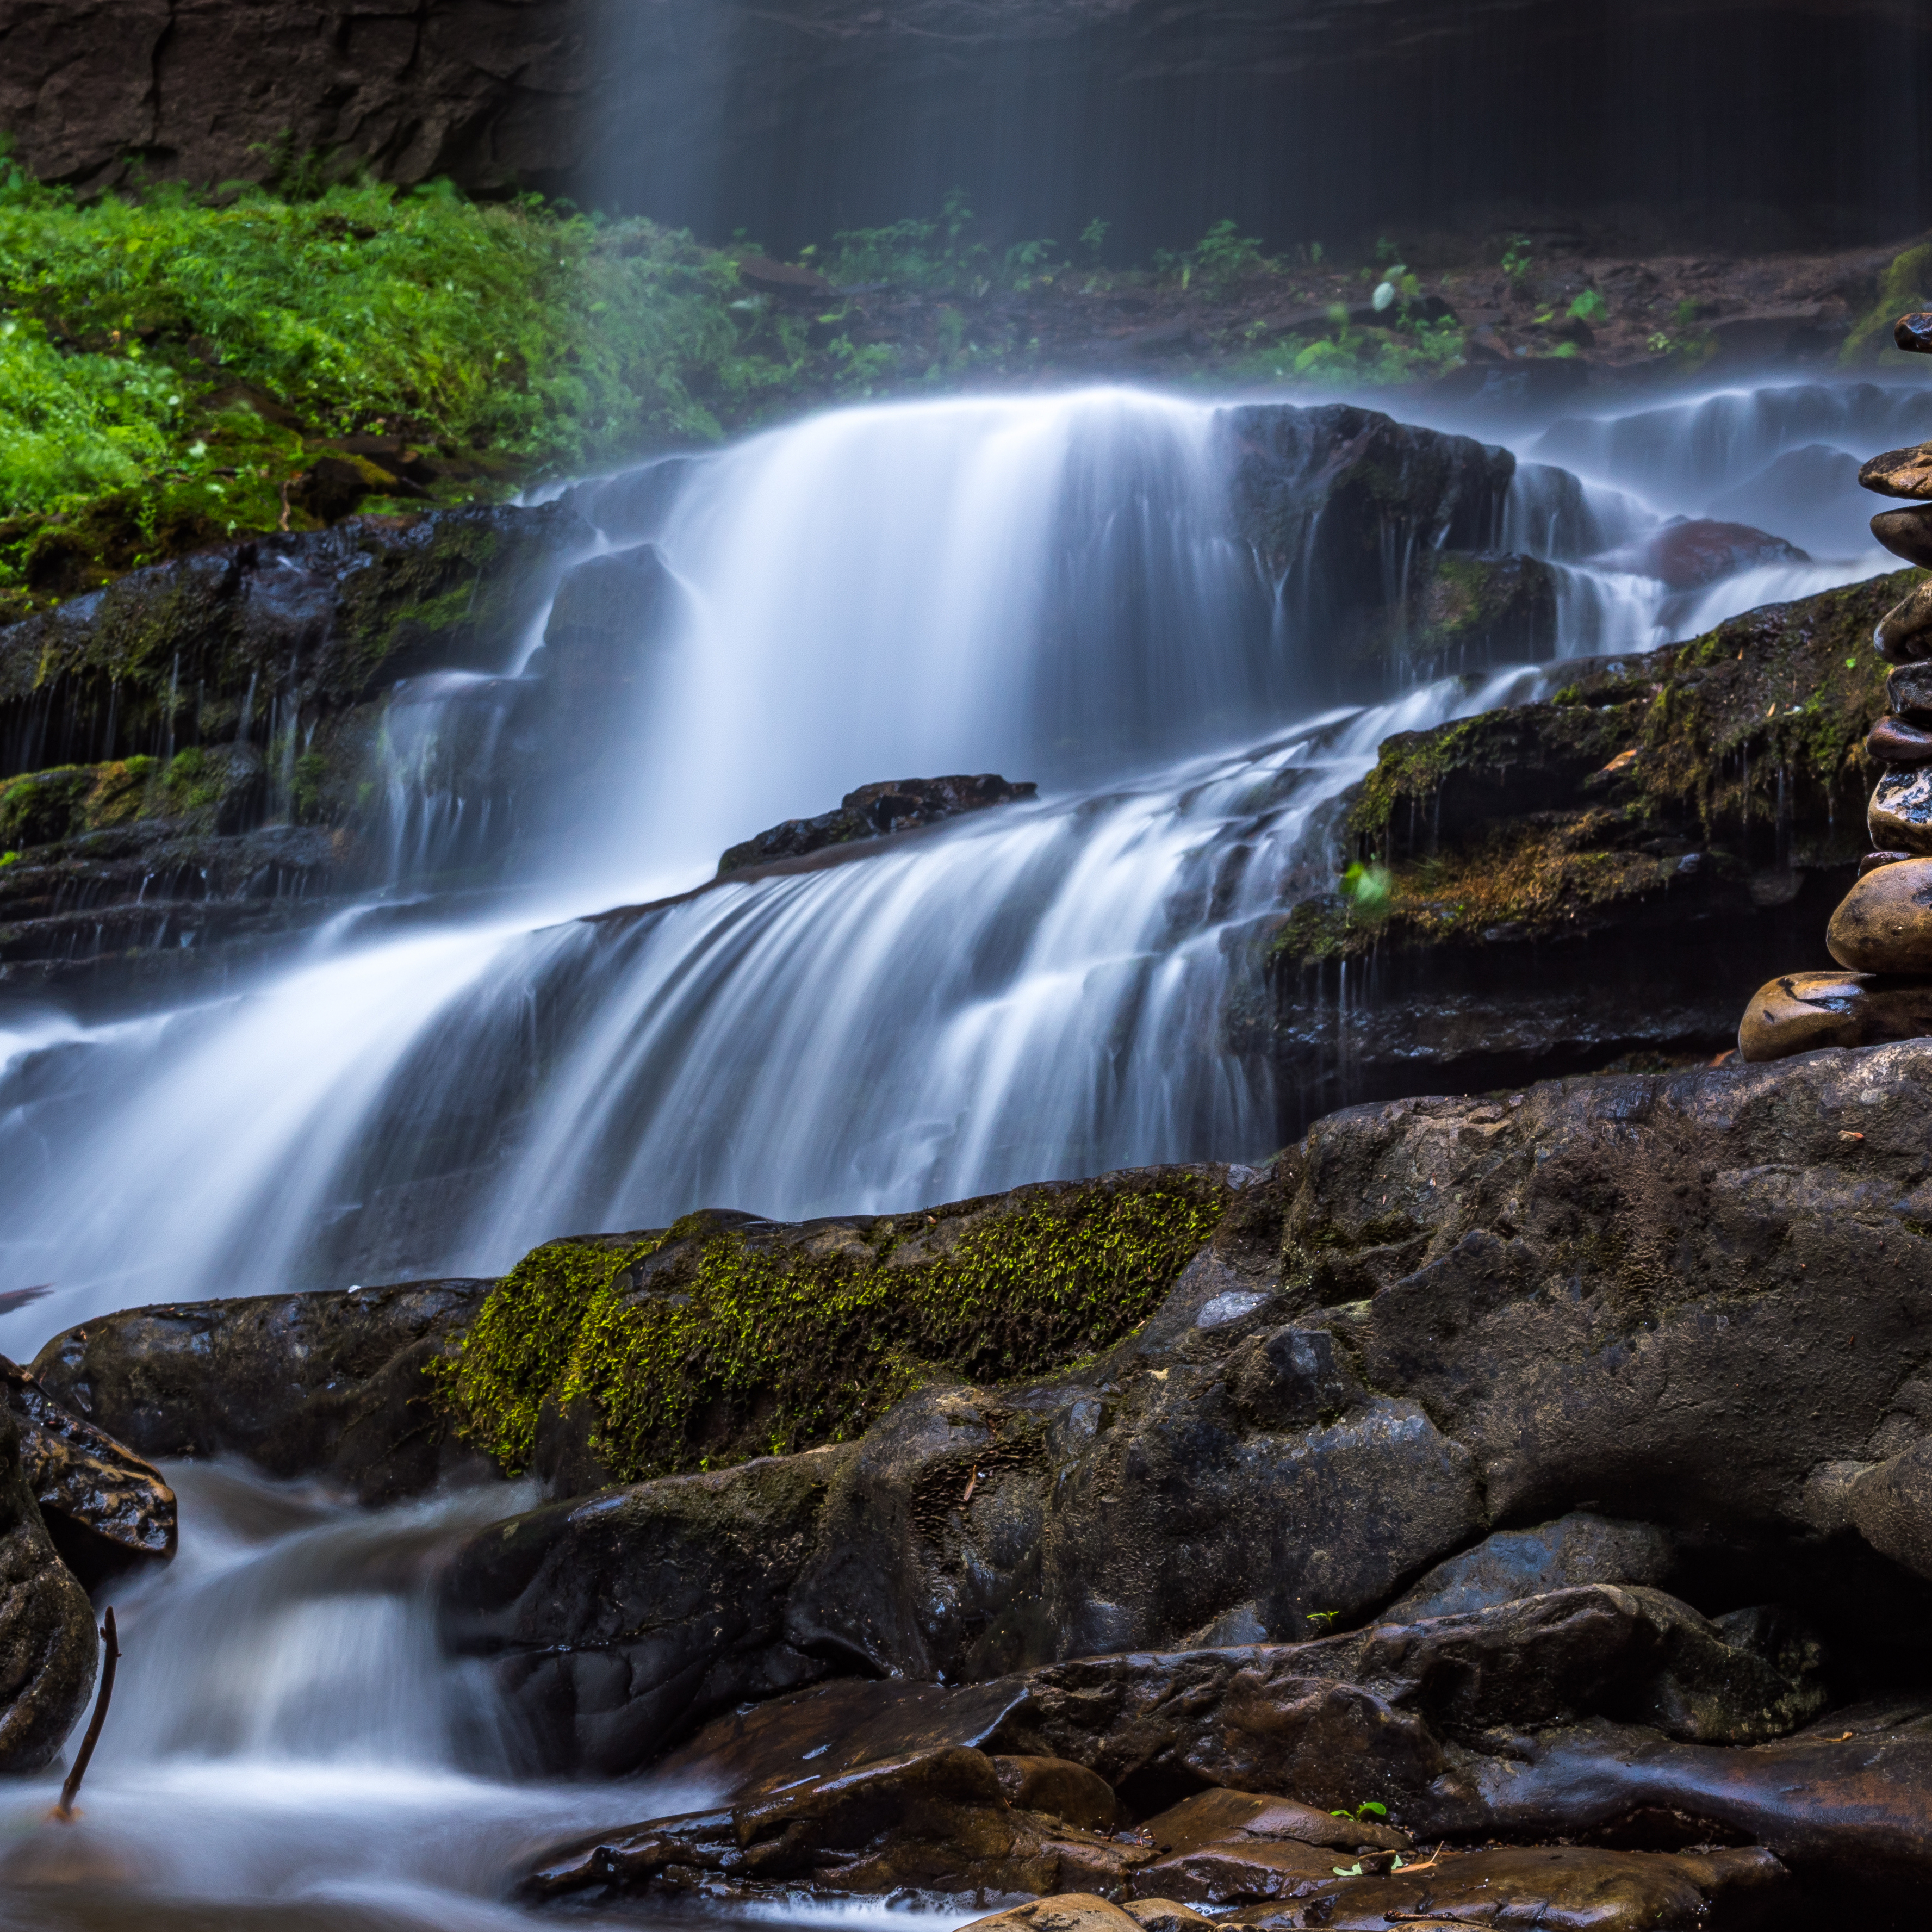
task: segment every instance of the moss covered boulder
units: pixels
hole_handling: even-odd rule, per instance
[[[1336,887],[1294,908],[1269,941],[1276,1056],[1292,1115],[1304,1119],[1345,1100],[1501,1084],[1640,1054],[1708,1057],[1730,1045],[1742,1004],[1774,971],[1828,964],[1822,928],[1865,848],[1864,801],[1875,771],[1863,741],[1885,700],[1884,666],[1870,645],[1875,622],[1923,573],[1907,572],[1738,617],[1699,638],[1641,656],[1580,662],[1552,670],[1543,700],[1388,740],[1338,827]]]
[[[1206,1167],[1131,1170],[1088,1181],[1046,1183],[898,1216],[772,1223],[734,1212],[700,1212],[663,1229],[556,1240],[527,1256],[484,1302],[446,1377],[447,1401],[463,1432],[510,1472],[535,1467],[557,1494],[851,1439],[911,1390],[936,1380],[1004,1381],[1049,1370],[1109,1345],[1151,1312],[1183,1267],[1213,1234],[1230,1196],[1224,1171]]]

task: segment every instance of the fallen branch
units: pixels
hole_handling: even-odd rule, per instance
[[[99,1692],[94,1709],[74,1766],[63,1784],[59,1802],[52,1816],[63,1822],[71,1822],[74,1816],[74,1803],[98,1740],[110,1701],[119,1654],[113,1609],[106,1609],[100,1634],[105,1642],[105,1654]]]

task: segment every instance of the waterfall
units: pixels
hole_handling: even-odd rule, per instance
[[[166,1570],[114,1590],[123,1655],[114,1698],[72,1826],[45,1825],[60,1773],[14,1783],[0,1796],[0,1928],[6,1932],[202,1924],[443,1928],[528,1925],[524,1916],[497,1902],[524,1863],[548,1844],[631,1816],[640,1787],[512,1785],[499,1708],[470,1667],[445,1658],[437,1642],[431,1592],[439,1552],[452,1538],[534,1500],[512,1486],[370,1514],[225,1464],[170,1466],[182,1510],[181,1554]]]
[[[1534,693],[1533,670],[1446,678],[1342,706],[1323,700],[1328,639],[1304,551],[1273,581],[1230,518],[1226,409],[1128,390],[887,405],[830,412],[704,458],[674,458],[579,488],[577,500],[611,550],[653,542],[676,587],[675,615],[640,635],[629,706],[602,722],[617,747],[509,897],[342,913],[296,959],[217,998],[95,1026],[27,1012],[0,1032],[0,1156],[13,1184],[0,1243],[0,1291],[53,1284],[45,1298],[0,1315],[0,1348],[23,1354],[54,1328],[130,1303],[506,1267],[531,1244],[571,1228],[659,1225],[701,1204],[781,1216],[897,1208],[1117,1165],[1266,1154],[1280,1136],[1256,988],[1268,920],[1334,881],[1337,802],[1388,736]],[[1869,559],[1771,564],[1683,598],[1616,562],[1668,509],[1641,488],[1650,445],[1738,415],[1726,400],[1548,431],[1590,475],[1525,464],[1502,507],[1502,542],[1553,564],[1564,653],[1639,650],[1744,607],[1880,567]],[[452,782],[450,734],[492,734],[527,682],[535,633],[509,662],[402,691],[389,714],[389,890],[475,858],[502,796]],[[993,770],[1040,784],[1040,796],[816,868],[700,890],[723,847],[876,778]],[[1780,440],[1819,436],[1826,404],[1765,403],[1726,460],[1775,467]],[[1875,388],[1836,418],[1846,436],[1902,406]]]

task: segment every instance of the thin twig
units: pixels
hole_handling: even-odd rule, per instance
[[[74,1766],[64,1782],[54,1816],[63,1822],[71,1822],[74,1815],[74,1802],[98,1741],[110,1700],[119,1654],[113,1609],[107,1608],[100,1634],[105,1642],[104,1662],[96,1706]]]

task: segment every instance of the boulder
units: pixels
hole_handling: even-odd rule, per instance
[[[1706,519],[1678,518],[1628,550],[1607,554],[1596,560],[1604,566],[1654,577],[1673,592],[1698,590],[1743,570],[1767,565],[1801,563],[1811,561],[1808,554],[1784,539],[1747,525]]]
[[[1673,1539],[1668,1532],[1649,1524],[1612,1521],[1580,1510],[1529,1530],[1496,1532],[1473,1549],[1434,1567],[1382,1615],[1387,1622],[1408,1622],[1488,1609],[1521,1598],[1590,1584],[1660,1585],[1669,1578],[1675,1559]]]
[[[1271,1065],[1290,1132],[1337,1106],[1432,1090],[1480,1090],[1649,1055],[1709,1058],[1730,1046],[1749,990],[1800,966],[1829,966],[1819,934],[1857,875],[1868,797],[1879,770],[1863,743],[1883,703],[1885,665],[1871,650],[1873,628],[1910,580],[1896,576],[1750,613],[1702,637],[1638,656],[1564,663],[1538,700],[1384,741],[1376,769],[1337,809],[1339,863],[1363,868],[1254,929],[1250,946],[1232,955],[1234,1006],[1267,1013],[1244,1042]]]
[[[20,1431],[20,1457],[50,1536],[64,1563],[88,1590],[124,1570],[172,1558],[178,1542],[176,1496],[158,1470],[106,1433],[54,1400],[33,1375],[0,1357],[0,1390]]]
[[[98,1643],[92,1607],[82,1586],[62,1562],[46,1531],[22,1454],[20,1426],[10,1406],[0,1412],[0,1775],[34,1772],[51,1763],[86,1703],[96,1675]]]
[[[452,1476],[486,1480],[490,1466],[452,1437],[429,1372],[481,1306],[493,1282],[457,1280],[140,1308],[95,1318],[48,1342],[32,1367],[52,1400],[142,1456],[166,1458],[242,1455],[276,1478],[322,1479],[374,1504],[418,1493]]]
[[[1850,1517],[1858,1531],[1874,1546],[1920,1576],[1932,1580],[1932,1442],[1928,1440],[1876,1466],[1858,1477],[1849,1490]]]
[[[530,1763],[550,1770],[620,1776],[658,1755],[667,1742],[728,1706],[812,1682],[829,1665],[787,1642],[785,1606],[822,1514],[826,1488],[854,1452],[847,1446],[679,1477],[538,1510],[481,1532],[462,1546],[440,1582],[442,1638],[450,1652],[488,1658],[492,1680],[520,1718]],[[1062,1778],[1091,1775],[1069,1766]]]
[[[718,862],[718,878],[751,868],[800,858],[853,842],[873,839],[1035,796],[1038,788],[1032,782],[1010,782],[995,774],[874,782],[847,794],[837,810],[809,819],[784,821],[726,850]]]

